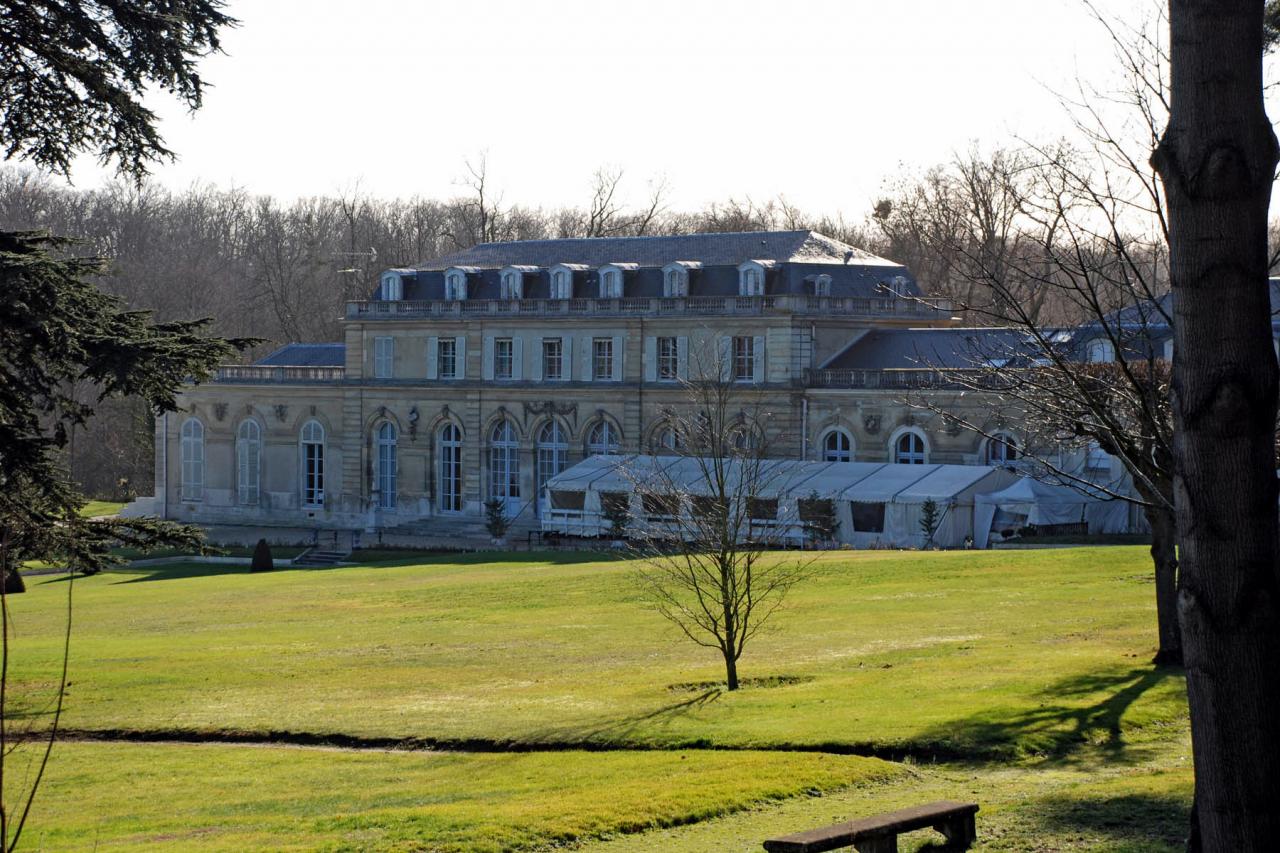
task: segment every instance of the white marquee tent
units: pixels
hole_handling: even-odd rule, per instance
[[[1129,506],[1125,501],[1108,497],[1105,493],[1093,490],[1081,491],[1087,487],[1045,483],[1029,478],[1020,478],[1002,490],[991,493],[977,495],[974,512],[975,547],[986,548],[993,528],[1074,523],[1087,523],[1089,534],[1123,533],[1130,532]]]
[[[922,506],[931,498],[938,506],[941,518],[932,542],[943,547],[958,546],[975,533],[974,518],[975,495],[1005,488],[1019,478],[1007,469],[987,466],[817,462],[768,459],[753,478],[757,485],[751,497],[769,502],[774,517],[753,522],[753,533],[767,529],[773,538],[801,541],[807,536],[800,503],[813,499],[831,501],[838,523],[837,540],[858,547],[919,547],[925,538],[920,528]],[[627,501],[634,518],[649,522],[640,494],[664,489],[686,495],[706,494],[707,484],[699,460],[685,457],[622,456],[593,456],[548,480],[542,501],[542,530],[590,536],[603,534],[609,528],[603,518],[601,496],[611,493]]]

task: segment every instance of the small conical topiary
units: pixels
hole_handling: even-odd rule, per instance
[[[17,569],[3,568],[3,585],[5,594],[18,594],[27,592],[24,580]]]
[[[250,570],[252,572],[263,572],[273,570],[274,566],[270,547],[265,538],[261,538],[258,542],[254,550]]]

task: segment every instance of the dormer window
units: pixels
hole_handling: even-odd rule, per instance
[[[752,260],[739,265],[739,296],[763,296],[765,289],[765,273],[767,262]]]
[[[507,267],[500,273],[500,299],[507,300],[518,300],[523,298],[523,280],[526,269],[514,267]]]
[[[675,261],[663,267],[663,297],[685,297],[689,295],[689,270],[700,268],[701,263],[690,261]]]
[[[615,263],[605,265],[599,268],[599,295],[601,299],[620,298],[624,295],[624,271],[637,268],[637,264],[626,264]]]
[[[398,301],[403,299],[403,281],[402,277],[398,272],[388,271],[382,275],[379,296],[382,301]]]
[[[558,264],[550,267],[550,299],[574,299],[574,278],[575,272],[589,270],[588,266],[573,264]]]
[[[601,298],[618,298],[622,295],[621,276],[620,271],[610,270],[601,274]]]
[[[665,272],[664,285],[664,296],[669,297],[681,297],[687,295],[687,276],[682,269],[669,269]]]
[[[467,271],[460,268],[450,268],[445,275],[445,299],[452,301],[462,301],[467,299]]]
[[[831,276],[827,274],[811,275],[805,279],[809,287],[809,295],[818,296],[831,296]]]
[[[909,280],[904,275],[897,275],[887,282],[882,282],[881,286],[889,295],[899,298],[905,297],[909,295]]]

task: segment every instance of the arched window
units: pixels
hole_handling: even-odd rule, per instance
[[[181,494],[183,500],[198,501],[202,499],[204,478],[204,427],[200,420],[192,418],[184,422],[181,429],[180,447],[181,465]]]
[[[257,505],[259,500],[260,465],[261,457],[261,429],[255,420],[246,420],[238,427],[236,443],[237,473],[237,496],[239,505]]]
[[[730,445],[733,452],[741,454],[756,450],[758,443],[758,437],[754,429],[744,424],[730,429]]]
[[[1094,363],[1107,363],[1115,361],[1115,349],[1111,340],[1103,338],[1098,338],[1089,341],[1087,345],[1086,354],[1088,361]]]
[[[438,440],[438,509],[443,512],[459,512],[463,510],[462,485],[462,437],[460,429],[454,424],[448,423],[440,430]]]
[[[520,498],[519,447],[516,431],[510,421],[502,420],[494,426],[490,436],[490,497],[505,500],[509,503]]]
[[[609,421],[602,419],[594,425],[588,435],[587,444],[587,455],[617,455],[620,449],[620,443],[617,431]]]
[[[302,470],[302,495],[304,504],[310,506],[322,506],[324,502],[324,461],[325,435],[323,427],[316,420],[310,420],[303,427],[300,435]]]
[[[567,443],[563,432],[557,422],[549,421],[540,430],[537,442],[537,487],[540,495],[542,489],[550,478],[562,472],[566,468]]]
[[[924,439],[917,431],[909,430],[901,434],[894,443],[894,462],[900,464],[925,464],[927,460],[927,451]]]
[[[391,422],[384,422],[377,430],[377,457],[376,484],[378,495],[378,507],[390,510],[396,506],[397,496],[397,429]]]
[[[832,429],[824,437],[822,444],[823,461],[834,462],[850,462],[854,459],[852,451],[853,445],[852,439],[848,433],[841,429]]]
[[[655,443],[655,448],[661,452],[677,452],[681,450],[683,445],[680,434],[676,428],[672,426],[668,426],[660,431],[657,436]]]
[[[994,434],[987,442],[987,463],[991,465],[1002,466],[1016,461],[1019,457],[1019,450],[1016,438],[1007,432],[1001,432]]]

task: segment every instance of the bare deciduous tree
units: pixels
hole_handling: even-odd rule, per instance
[[[769,450],[781,436],[782,421],[765,407],[760,393],[734,379],[733,353],[719,353],[715,359],[693,359],[695,375],[683,381],[687,397],[679,411],[669,412],[660,452],[672,456],[634,479],[641,509],[631,528],[637,534],[635,548],[642,559],[634,575],[647,601],[693,643],[716,650],[723,659],[728,690],[739,688],[738,663],[749,641],[767,624],[794,585],[809,575],[813,560],[769,550],[781,541],[776,492],[783,467]]]

